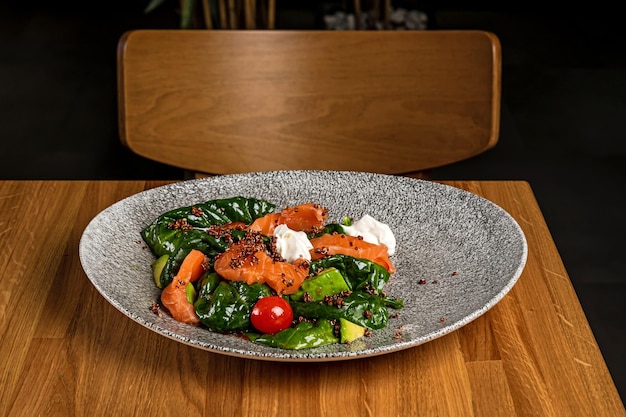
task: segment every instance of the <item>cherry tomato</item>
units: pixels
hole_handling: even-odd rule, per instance
[[[290,327],[293,317],[293,311],[289,303],[284,298],[277,296],[269,296],[259,299],[252,309],[251,316],[251,321],[254,327],[261,332],[266,333],[273,334]]]

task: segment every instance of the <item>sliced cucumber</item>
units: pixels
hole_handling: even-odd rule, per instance
[[[152,265],[153,278],[155,283],[158,288],[163,288],[161,281],[161,275],[164,268],[169,258],[169,254],[164,254],[157,259]]]
[[[194,304],[197,298],[197,292],[194,285],[191,282],[187,284],[186,289],[186,295],[187,299],[190,304]]]

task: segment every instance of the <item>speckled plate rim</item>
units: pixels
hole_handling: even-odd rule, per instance
[[[229,175],[183,181],[146,190],[125,198],[104,209],[89,222],[80,239],[79,258],[87,277],[102,296],[117,309],[132,320],[162,335],[188,345],[225,355],[264,360],[288,362],[336,361],[374,356],[414,347],[453,332],[487,312],[511,290],[525,268],[528,252],[527,241],[518,223],[502,208],[482,197],[458,188],[434,182],[382,174],[342,171],[275,171]],[[221,335],[199,327],[178,323],[165,314],[155,315],[150,308],[159,293],[152,280],[149,264],[155,259],[141,241],[139,230],[164,211],[214,198],[227,198],[235,195],[262,198],[281,206],[313,200],[329,207],[332,220],[369,214],[391,225],[398,241],[398,252],[392,258],[398,269],[389,283],[387,293],[406,301],[397,319],[391,319],[388,327],[349,345],[340,344],[296,351],[273,348],[252,343],[232,335]]]

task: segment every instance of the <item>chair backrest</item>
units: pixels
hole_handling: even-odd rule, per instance
[[[409,174],[457,162],[479,154],[493,147],[498,141],[500,111],[501,53],[499,41],[493,33],[478,31],[327,31],[246,30],[224,31],[200,30],[138,30],[125,33],[120,40],[118,51],[119,115],[121,142],[134,152],[146,158],[193,172],[216,174],[299,169],[345,170],[395,174]]]

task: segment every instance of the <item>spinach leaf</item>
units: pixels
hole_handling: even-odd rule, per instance
[[[175,219],[168,220],[162,217],[161,222],[153,223],[141,231],[141,235],[144,240],[152,252],[158,257],[164,254],[173,255],[183,248],[196,248],[204,252],[209,251],[207,254],[223,252],[228,246],[227,241],[223,238],[217,238],[207,233],[202,229],[176,230],[169,227],[167,224],[175,222]]]
[[[316,238],[314,237],[319,237],[325,234],[331,234],[335,233],[342,234],[346,233],[342,225],[338,223],[328,223],[322,229],[315,232],[312,232],[308,234],[309,239]]]
[[[213,237],[206,233],[206,229],[211,226],[227,224],[233,222],[242,222],[248,225],[258,218],[274,211],[275,205],[266,201],[252,198],[238,197],[212,200],[194,205],[173,209],[161,215],[139,232],[150,249],[157,257],[166,254],[173,254],[183,246],[191,246],[192,242],[200,242],[220,252],[224,251],[228,245],[226,239]],[[179,221],[185,221],[185,228],[173,229],[170,225]]]
[[[402,307],[402,302],[394,299],[379,296],[360,291],[356,291],[344,298],[340,305],[331,305],[324,303],[292,301],[291,304],[295,318],[301,316],[308,319],[327,319],[329,320],[343,318],[351,322],[370,329],[375,330],[381,329],[387,326],[389,318],[388,307]]]
[[[217,288],[222,279],[216,272],[207,271],[198,279],[197,284],[198,297],[204,298],[208,300],[212,294]]]
[[[317,303],[313,302],[293,301],[291,305],[294,317],[303,317],[309,319],[318,319],[337,320],[342,318],[364,327],[375,330],[384,328],[389,321],[389,313],[385,304],[380,297],[360,291],[354,292],[345,298],[344,297],[341,305],[331,305],[321,302]]]
[[[193,248],[197,249],[210,256],[217,255],[218,252],[209,246],[200,241],[193,239],[175,250],[167,260],[163,268],[159,277],[160,284],[158,288],[165,288],[170,283],[180,267],[184,259]]]
[[[250,317],[251,310],[259,298],[271,295],[272,291],[270,287],[264,284],[260,284],[256,283],[251,285],[241,282],[222,280],[208,297],[204,293],[196,302],[194,306],[197,314],[200,320],[208,329],[219,332],[228,332],[248,330],[251,326]]]
[[[309,322],[303,322],[299,324],[272,335],[270,334],[257,335],[252,333],[248,334],[249,339],[254,342],[278,348],[297,350],[307,348],[311,348],[329,344],[339,343],[339,339],[335,336],[332,324],[327,320],[319,320],[316,324]]]
[[[275,206],[268,202],[251,198],[235,197],[234,198],[213,200],[191,206],[178,208],[167,212],[159,216],[150,224],[141,230],[140,234],[154,255],[159,257],[165,254],[171,255],[160,275],[160,288],[164,288],[170,283],[186,255],[193,249],[198,249],[207,255],[211,259],[227,249],[229,240],[237,241],[245,235],[245,231],[232,229],[224,236],[214,236],[206,232],[207,228],[214,225],[220,225],[233,222],[243,222],[248,224],[274,210]],[[171,227],[178,221],[185,221],[185,228],[175,228]]]
[[[384,287],[390,278],[389,272],[382,266],[374,262],[364,259],[355,258],[347,255],[336,254],[311,262],[310,269],[313,272],[322,269],[327,269],[333,267],[341,272],[351,290],[356,291],[365,290],[372,291],[377,294],[382,294]]]

